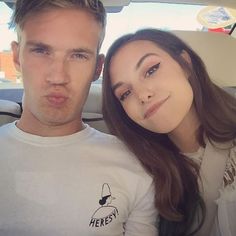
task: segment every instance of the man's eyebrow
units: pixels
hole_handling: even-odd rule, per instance
[[[123,85],[123,82],[120,82],[116,83],[116,84],[112,86],[112,90],[114,94],[115,92],[115,90],[119,88],[119,87]]]
[[[52,49],[52,46],[41,42],[35,41],[29,41],[25,44],[28,46],[39,47],[48,49]],[[96,54],[90,49],[88,48],[71,48],[73,49],[69,49],[68,51],[74,53],[86,53],[92,55]]]
[[[94,52],[94,51],[91,50],[87,48],[76,48],[69,50],[73,53],[84,53],[92,55],[96,54]]]
[[[146,58],[150,56],[158,56],[158,54],[154,53],[148,53],[146,54],[140,58],[135,67],[136,71],[138,69]]]
[[[26,44],[26,46],[35,46],[33,47],[37,46],[35,47],[49,48],[47,49],[53,48],[49,45],[41,42],[35,41],[27,41]]]

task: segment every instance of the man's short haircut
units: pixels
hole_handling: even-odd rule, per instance
[[[16,0],[15,7],[15,9],[12,17],[11,26],[16,28],[17,31],[23,29],[24,25],[25,22],[27,18],[35,13],[39,13],[44,11],[47,10],[58,8],[66,8],[77,9],[75,8],[81,9],[90,13],[94,17],[97,22],[101,24],[103,30],[103,34],[102,38],[103,38],[105,33],[106,19],[106,14],[105,9],[102,2],[99,0]]]

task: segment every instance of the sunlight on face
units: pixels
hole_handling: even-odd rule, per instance
[[[64,9],[56,9],[37,14],[28,18],[21,33],[21,41],[19,45],[13,45],[14,59],[17,68],[22,74],[25,91],[24,115],[27,115],[27,119],[32,121],[36,120],[44,124],[51,125],[57,125],[80,121],[83,106],[87,97],[90,85],[94,77],[97,60],[97,54],[101,31],[101,27],[90,14],[82,10]]]
[[[122,105],[125,111],[131,119],[143,127],[154,132],[161,133],[168,133],[174,130],[181,122],[190,110],[193,100],[193,94],[192,89],[184,72],[177,62],[164,51],[153,43],[149,41],[139,40],[127,44],[120,49],[119,50],[112,59],[111,64],[110,72],[112,80],[112,84],[115,95]]]

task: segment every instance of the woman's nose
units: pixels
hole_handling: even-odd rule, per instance
[[[145,90],[140,91],[139,96],[139,98],[142,104],[147,103],[151,101],[154,95],[154,92],[153,91],[149,89],[145,89]]]

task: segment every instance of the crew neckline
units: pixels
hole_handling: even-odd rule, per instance
[[[192,152],[188,153],[187,152],[185,153],[181,153],[184,155],[198,162],[198,164],[201,164],[202,160],[204,155],[205,149],[204,147],[200,146],[196,152]]]
[[[93,130],[88,124],[84,124],[84,129],[75,133],[69,135],[53,137],[45,137],[32,134],[23,131],[16,126],[16,122],[14,122],[7,125],[8,126],[6,130],[10,136],[19,140],[22,142],[38,146],[58,146],[65,145],[87,139]]]

